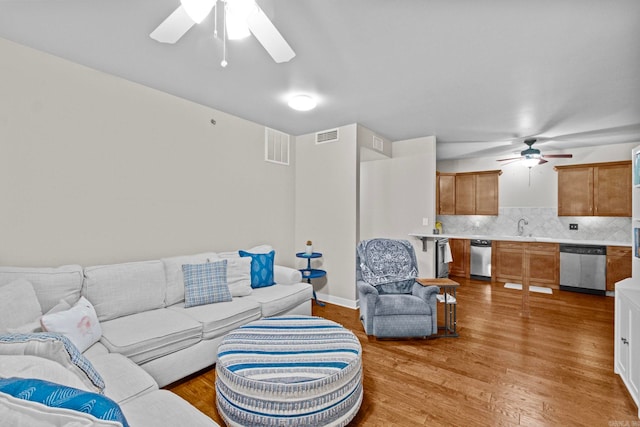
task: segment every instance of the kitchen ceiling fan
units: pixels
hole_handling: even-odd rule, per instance
[[[543,155],[540,150],[532,147],[537,140],[537,138],[526,138],[523,142],[529,147],[521,152],[519,157],[515,157],[502,159],[498,159],[498,161],[521,161],[524,166],[529,168],[546,163],[547,163],[549,158],[572,158],[573,154],[555,154]]]
[[[196,24],[201,23],[216,7],[216,14],[214,35],[217,35],[217,11],[220,6],[223,17],[223,36],[224,50],[222,66],[226,66],[226,40],[242,39],[252,33],[277,64],[290,61],[296,54],[271,21],[254,0],[180,0],[180,6],[159,25],[150,35],[152,39],[164,43],[174,44],[190,29]]]

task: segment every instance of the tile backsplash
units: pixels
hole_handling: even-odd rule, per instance
[[[631,217],[557,217],[557,208],[524,208],[499,208],[499,216],[453,215],[439,215],[436,219],[442,223],[444,233],[480,235],[513,236],[517,235],[517,226],[520,219],[525,218],[529,224],[524,226],[524,235],[538,237],[553,237],[582,240],[602,240],[626,243],[631,243]],[[569,223],[578,224],[578,230],[569,230]]]

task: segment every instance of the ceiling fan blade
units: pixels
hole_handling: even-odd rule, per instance
[[[550,154],[548,155],[543,155],[543,157],[548,158],[571,158],[574,156],[571,154]]]
[[[548,162],[548,161],[543,158],[542,157],[539,161],[538,165],[541,165]]]
[[[172,44],[177,42],[195,23],[189,16],[186,11],[182,6],[180,6],[159,25],[150,35],[151,38],[159,42]]]
[[[272,57],[276,63],[289,62],[296,54],[266,15],[258,6],[256,10],[248,17],[247,22],[249,28],[251,32],[262,45],[265,49]]]
[[[505,161],[520,160],[524,158],[525,157],[520,156],[519,157],[515,157],[502,159],[497,159],[497,161]]]

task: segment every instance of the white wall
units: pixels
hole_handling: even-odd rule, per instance
[[[293,254],[302,244],[293,245],[294,199],[294,168],[264,162],[264,127],[257,124],[0,39],[0,56],[2,75],[0,82],[0,237],[0,264],[41,266],[74,263],[85,265],[152,258],[210,250],[230,250],[269,242],[277,249],[277,262],[293,264]]]
[[[499,206],[504,208],[511,207],[526,207],[557,208],[557,173],[554,169],[554,165],[578,164],[625,160],[631,160],[631,150],[638,143],[626,143],[610,145],[566,150],[574,155],[572,159],[554,159],[548,163],[532,168],[529,177],[529,170],[517,162],[506,165],[502,165],[496,161],[496,157],[475,158],[458,160],[437,161],[437,169],[442,172],[461,172],[487,170],[502,169],[503,172],[499,179]],[[562,152],[549,152],[549,154]]]
[[[303,251],[306,240],[312,240],[314,249],[325,255],[313,265],[327,270],[326,278],[313,281],[314,287],[320,298],[330,302],[355,308],[356,295],[355,280],[355,251],[357,239],[358,163],[357,124],[339,127],[339,141],[322,144],[315,144],[315,133],[296,137],[295,230],[295,246],[297,251]]]
[[[407,235],[412,232],[427,232],[432,230],[435,223],[435,168],[436,164],[435,137],[425,137],[416,139],[393,142],[393,158],[360,163],[360,239],[368,239],[376,237],[407,239],[413,243],[419,263],[420,276],[433,278],[433,247],[428,248],[427,252],[422,252],[422,242]],[[422,226],[423,217],[429,219],[429,225]]]

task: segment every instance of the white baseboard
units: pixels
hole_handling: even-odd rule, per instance
[[[344,298],[329,295],[320,293],[317,293],[318,300],[337,305],[352,309],[357,309],[359,306],[359,300],[352,300]]]

